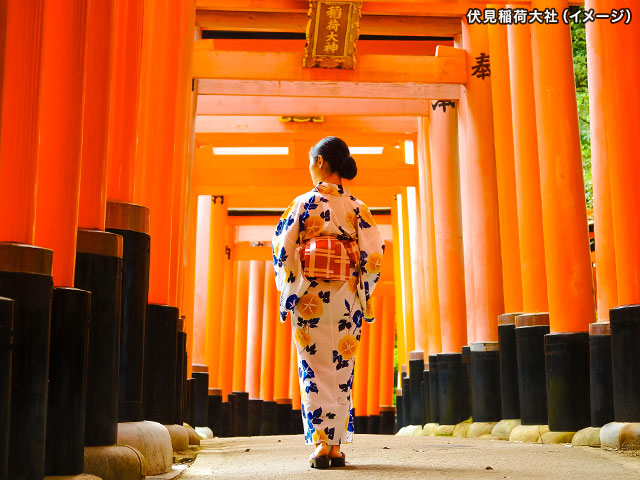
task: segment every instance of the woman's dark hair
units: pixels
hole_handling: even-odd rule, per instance
[[[332,172],[337,172],[339,176],[348,180],[353,179],[357,173],[357,168],[355,160],[350,155],[349,148],[343,140],[337,137],[332,136],[328,136],[319,141],[309,152],[312,157],[315,164],[320,154],[328,164]]]

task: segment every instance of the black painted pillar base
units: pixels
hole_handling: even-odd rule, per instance
[[[263,404],[263,411],[262,422],[260,431],[260,435],[264,436],[277,434],[277,430],[276,415],[277,405],[275,401],[265,401]]]
[[[438,367],[438,359],[437,354],[431,354],[429,358],[429,417],[430,423],[440,423],[439,404],[439,390]]]
[[[204,427],[208,425],[208,384],[209,380],[208,367],[204,365],[193,364],[192,369],[192,378],[196,380],[195,403],[195,426]]]
[[[186,410],[187,418],[187,423],[194,428],[196,427],[195,417],[196,405],[196,396],[197,380],[193,378],[189,378],[186,383],[187,395],[187,406]]]
[[[13,328],[14,300],[0,296],[0,480],[7,480],[7,474],[8,449],[9,433],[10,405],[11,385],[11,366],[13,343]]]
[[[409,352],[409,369],[410,391],[410,425],[425,425],[424,410],[424,400],[422,395],[423,391],[421,384],[422,384],[424,365],[424,352],[420,350]]]
[[[289,435],[291,432],[291,415],[292,407],[290,399],[283,398],[279,398],[275,400],[277,404],[276,409],[276,413],[277,435]]]
[[[534,314],[524,314],[516,317],[516,339],[518,362],[519,394],[521,421],[521,425],[548,425],[548,420],[545,361],[544,336],[549,333],[549,318],[548,313],[536,313]]]
[[[238,398],[236,394],[230,393],[228,396],[228,401],[230,405],[231,419],[231,426],[230,431],[228,436],[237,436],[238,414]]]
[[[404,411],[403,407],[404,403],[403,398],[402,391],[401,387],[396,390],[396,404],[397,414],[395,420],[395,431],[397,432],[405,426],[404,421]]]
[[[411,394],[411,381],[409,377],[403,377],[402,380],[402,390],[403,412],[403,425],[407,426],[411,424],[412,415]]]
[[[548,415],[549,427],[550,431],[575,432],[590,425],[589,336],[588,332],[574,332],[570,333],[550,333],[545,336],[545,358],[546,370]]]
[[[515,312],[502,314],[498,316],[498,336],[500,367],[500,382],[502,414],[502,419],[520,419],[520,413],[518,366],[515,328],[515,319],[522,312]]]
[[[301,410],[292,410],[291,414],[291,418],[290,433],[293,434],[300,434],[304,433],[304,426],[302,422],[302,415]]]
[[[474,422],[497,422],[502,419],[501,402],[500,377],[500,360],[497,342],[477,342],[470,345],[472,385],[472,395],[473,399],[472,408],[472,417]]]
[[[380,427],[381,415],[377,414],[379,415],[369,415],[368,418],[367,429],[367,433],[372,434],[379,434],[380,432]]]
[[[38,479],[44,477],[45,439],[49,353],[50,320],[52,293],[52,279],[51,275],[52,255],[51,250],[25,245],[0,243],[0,296],[14,299],[14,311],[13,344],[11,374],[11,388],[8,463],[8,479]]]
[[[627,305],[610,309],[612,373],[614,408],[615,422],[640,422],[640,347],[640,305]]]
[[[182,330],[183,326],[179,325],[183,322],[180,318],[177,335],[177,347],[175,387],[176,391],[175,410],[175,423],[181,425],[185,418],[186,383],[186,373],[187,369],[186,360],[186,345],[187,335]]]
[[[222,394],[222,389],[209,388],[208,393],[208,426],[212,431],[215,436],[220,436],[221,426],[221,416]]]
[[[380,406],[380,433],[387,435],[393,435],[396,431],[395,427],[396,421],[396,408],[393,406]]]
[[[466,403],[467,411],[462,415],[466,418],[469,418],[472,413],[472,387],[471,358],[471,350],[469,345],[467,345],[462,347],[462,354],[463,374],[466,375],[467,391],[467,397],[468,399]]]
[[[443,425],[455,425],[467,419],[469,410],[468,397],[468,382],[466,372],[466,367],[462,362],[462,353],[442,353],[437,355],[439,402],[439,423]]]
[[[177,325],[179,313],[177,308],[166,305],[150,304],[147,307],[145,327],[144,384],[144,407],[145,419],[167,425],[175,423],[175,403],[177,343]]]
[[[108,201],[107,205],[106,224],[107,231],[123,236],[123,256],[121,314],[119,383],[118,422],[139,422],[144,420],[143,393],[144,343],[146,312],[149,284],[150,247],[149,224],[149,209],[140,205]]]
[[[422,391],[423,405],[423,425],[431,422],[430,401],[430,382],[428,366],[429,366],[428,361],[425,361],[423,366],[421,387]]]
[[[248,417],[249,415],[248,406],[249,400],[249,396],[248,392],[233,392],[237,398],[237,417],[236,436],[249,436],[249,421]]]
[[[50,353],[45,463],[45,476],[62,475],[75,475],[83,472],[84,460],[86,365],[91,303],[91,292],[73,288],[54,288],[53,292],[51,316]]]
[[[590,372],[591,427],[601,427],[606,424],[614,421],[613,384],[612,380],[611,347],[611,331],[609,322],[598,322],[590,324],[589,334]]]
[[[233,436],[233,419],[232,408],[231,404],[228,400],[227,402],[222,402],[220,406],[220,412],[219,429],[218,433],[214,432],[215,436],[220,437],[229,437]]]
[[[261,428],[262,423],[263,411],[263,400],[257,399],[248,399],[248,434],[251,436],[259,436]]]
[[[120,342],[120,338],[123,253],[123,241],[120,235],[97,230],[78,230],[75,268],[74,287],[91,292],[91,322],[88,347],[85,420],[85,446],[113,445],[117,443]]]
[[[368,430],[368,417],[366,416],[361,416],[358,415],[354,416],[354,432],[360,434],[366,434],[370,433]]]

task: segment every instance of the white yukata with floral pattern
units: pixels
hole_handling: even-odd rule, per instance
[[[332,445],[352,442],[354,429],[354,414],[352,406],[352,388],[355,357],[359,343],[362,320],[373,322],[373,313],[369,300],[380,274],[384,249],[384,242],[367,206],[353,196],[341,185],[319,182],[313,190],[296,198],[281,217],[272,240],[273,259],[277,288],[281,291],[280,318],[284,322],[290,312],[294,342],[298,353],[298,371],[301,394],[302,413],[306,444],[312,445],[320,440]],[[341,239],[356,238],[360,251],[361,268],[363,277],[361,283],[357,270],[348,282],[306,278],[303,273],[299,249],[305,241],[314,237],[331,235]]]

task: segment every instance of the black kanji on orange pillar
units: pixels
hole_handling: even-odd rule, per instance
[[[481,51],[480,56],[476,57],[476,64],[472,67],[472,71],[471,75],[479,78],[483,80],[491,75],[490,64],[489,62],[490,56]]]

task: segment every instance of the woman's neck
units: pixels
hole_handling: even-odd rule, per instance
[[[342,183],[342,178],[335,172],[332,173],[325,176],[320,180],[324,183],[328,183],[337,185],[341,185]]]

